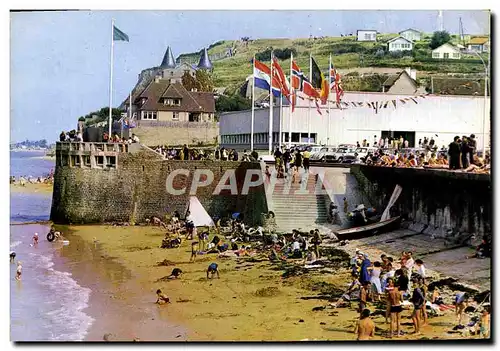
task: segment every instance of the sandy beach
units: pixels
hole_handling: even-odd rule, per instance
[[[22,186],[18,184],[10,184],[10,191],[14,193],[32,193],[51,194],[53,190],[53,184],[39,183],[30,183],[26,182],[25,186]]]
[[[87,340],[101,340],[104,333],[112,333],[115,340],[131,341],[135,336],[141,340],[238,341],[356,340],[353,331],[358,315],[356,301],[350,308],[324,309],[313,311],[313,307],[326,307],[330,295],[338,296],[345,290],[349,281],[349,271],[346,266],[340,267],[333,272],[319,271],[283,277],[284,271],[294,272],[290,264],[293,260],[284,265],[273,264],[260,256],[249,258],[218,258],[216,254],[199,255],[195,263],[189,263],[191,252],[190,241],[184,241],[179,249],[159,249],[164,233],[159,227],[72,226],[67,236],[70,241],[66,254],[75,262],[92,262],[93,269],[98,269],[98,277],[89,276],[88,270],[74,274],[75,278],[93,282],[91,289],[98,291],[88,310],[95,315],[99,312],[102,318],[96,318],[96,322],[88,336]],[[424,327],[422,335],[413,335],[409,309],[403,313],[402,329],[406,334],[399,339],[446,339],[463,338],[458,332],[450,333],[455,323],[453,311],[447,311],[444,316],[429,318],[429,325]],[[384,315],[376,315],[373,319],[377,327],[375,339],[387,340],[385,335],[389,327],[384,322]],[[206,280],[206,268],[212,262],[218,262],[221,279]],[[160,306],[155,305],[155,290],[161,288],[170,298],[171,304]],[[163,280],[176,266],[185,272],[180,280]],[[377,307],[369,302],[368,308],[375,311]],[[165,259],[167,266],[157,264]],[[318,300],[317,295],[328,295]],[[305,300],[300,297],[317,297]]]

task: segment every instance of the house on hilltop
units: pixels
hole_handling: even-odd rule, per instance
[[[413,50],[414,45],[412,41],[405,38],[406,37],[399,36],[388,41],[387,43],[389,52],[404,51],[409,51]]]
[[[132,98],[132,106],[133,114],[137,120],[146,121],[201,122],[214,122],[215,102],[213,93],[205,92],[189,91],[185,89],[183,85],[175,80],[161,79],[158,75],[144,90]]]
[[[357,30],[357,41],[372,42],[376,42],[377,40],[377,31],[375,30]]]
[[[392,75],[388,77],[386,81],[382,84],[383,92],[388,94],[409,95],[424,93],[426,92],[424,87],[419,86],[416,80],[416,71],[409,68],[407,68],[396,75]]]
[[[459,59],[461,58],[461,54],[460,50],[456,47],[449,43],[445,43],[432,51],[432,58],[435,59]]]
[[[413,42],[422,40],[421,39],[421,37],[422,33],[420,31],[410,28],[408,29],[407,29],[398,33],[400,36],[408,40]]]

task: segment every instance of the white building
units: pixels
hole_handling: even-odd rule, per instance
[[[375,30],[357,30],[357,41],[363,41],[376,42],[377,40],[377,31]]]
[[[405,38],[401,36],[399,36],[388,41],[387,43],[389,52],[402,51],[413,50],[413,46],[414,46],[412,41]]]
[[[417,98],[418,105],[409,99],[404,105],[400,100],[415,95],[395,95],[383,93],[353,92],[346,92],[343,98],[345,102],[365,103],[363,107],[348,107],[341,110],[331,105],[330,118],[327,106],[321,106],[322,115],[318,114],[313,102],[309,111],[307,101],[299,99],[291,120],[290,130],[290,107],[284,105],[281,120],[282,142],[288,144],[288,132],[291,131],[291,143],[307,143],[309,134],[312,143],[335,145],[341,143],[354,143],[366,139],[371,143],[375,137],[401,136],[410,141],[410,146],[415,146],[419,139],[434,137],[438,146],[449,145],[454,136],[475,134],[479,150],[482,146],[483,134],[486,135],[486,148],[489,144],[490,128],[490,120],[485,118],[485,107],[488,116],[490,99],[484,105],[484,97],[474,96],[429,95],[424,98]],[[250,149],[251,110],[225,113],[220,115],[220,137],[222,146],[239,149]],[[269,116],[269,108],[255,110],[254,135],[254,148],[260,150],[268,150]],[[273,111],[273,146],[278,145],[280,126],[280,107],[275,107]],[[365,106],[366,102],[389,102],[384,109],[384,104],[377,110]],[[396,108],[393,104],[392,100],[396,100]]]
[[[417,30],[410,28],[408,29],[407,29],[398,33],[401,37],[402,37],[413,42],[416,41],[420,41],[421,39],[421,32]]]
[[[470,39],[470,40],[467,44],[467,49],[470,51],[474,51],[480,53],[485,52],[489,52],[490,42],[489,44],[489,39],[486,37],[477,37]]]
[[[456,47],[448,43],[446,43],[431,51],[433,52],[432,53],[432,58],[437,59],[459,59],[461,58],[461,54],[460,50]]]

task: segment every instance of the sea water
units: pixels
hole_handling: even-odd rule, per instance
[[[54,269],[54,263],[61,259],[57,253],[61,246],[48,242],[45,237],[49,229],[47,225],[38,224],[10,225],[10,250],[16,252],[16,258],[14,263],[10,263],[10,291],[11,341],[82,341],[94,320],[83,311],[88,307],[91,290],[81,286],[73,279],[70,272]],[[11,224],[39,221],[45,221],[49,219],[52,194],[11,193],[10,214]],[[53,162],[40,159],[44,152],[11,152],[11,175],[24,175],[36,177],[47,175],[54,166]],[[22,262],[22,279],[17,282],[16,277],[17,260]],[[35,232],[39,232],[39,243],[36,247],[32,245],[32,237]]]

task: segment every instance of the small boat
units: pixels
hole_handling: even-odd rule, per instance
[[[380,217],[377,216],[367,219],[368,223],[364,225],[347,229],[340,230],[334,233],[339,240],[351,240],[363,238],[397,229],[400,226],[401,220],[400,216],[390,218],[389,212],[399,197],[402,191],[402,187],[397,184],[386,208]],[[364,205],[359,205],[356,210],[359,212],[365,210]],[[378,222],[372,223],[368,222],[375,220]]]
[[[378,234],[384,233],[398,228],[402,219],[398,216],[386,220],[375,223],[370,224],[363,226],[345,229],[340,230],[334,233],[339,240],[351,240],[363,238]]]

